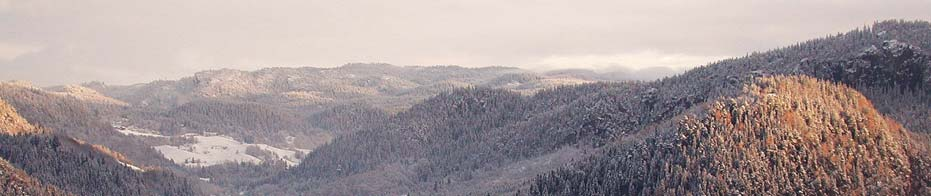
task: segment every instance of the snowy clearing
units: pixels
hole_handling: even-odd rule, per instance
[[[263,163],[263,160],[252,155],[246,154],[247,147],[255,147],[272,153],[291,167],[301,162],[297,157],[297,152],[303,152],[308,151],[303,149],[284,149],[278,148],[264,144],[245,144],[226,136],[205,136],[199,135],[187,134],[183,137],[192,137],[197,143],[176,146],[165,145],[153,147],[158,151],[164,155],[168,159],[172,160],[177,164],[190,167],[203,166],[207,166],[231,162]]]

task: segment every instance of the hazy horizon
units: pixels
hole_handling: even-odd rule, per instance
[[[129,1],[97,0],[78,2],[0,0],[0,25],[5,27],[0,36],[0,80],[25,80],[41,86],[100,81],[110,84],[130,84],[162,79],[177,79],[203,70],[222,69],[253,70],[270,67],[334,67],[349,63],[384,63],[403,66],[457,65],[467,67],[506,66],[538,71],[561,69],[630,70],[660,67],[681,70],[723,59],[776,48],[816,38],[844,32],[887,19],[931,20],[931,1],[801,1],[779,2],[757,1],[718,1],[714,3],[689,1],[643,2],[588,1],[582,2],[540,1],[428,1],[416,0],[393,2],[340,1],[278,1],[274,2],[230,1]]]

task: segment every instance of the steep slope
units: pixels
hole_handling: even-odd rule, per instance
[[[922,147],[914,147],[907,131],[893,120],[882,116],[865,97],[853,89],[807,77],[775,77],[761,79],[756,84],[746,87],[741,96],[719,99],[703,106],[699,111],[686,115],[668,127],[661,127],[641,139],[623,143],[609,150],[605,155],[580,163],[577,169],[564,169],[539,177],[530,190],[533,195],[568,195],[673,194],[677,195],[756,194],[841,194],[918,195],[930,193],[926,165],[912,163],[917,158],[927,163],[929,157],[917,154]]]
[[[103,145],[113,149],[120,149],[121,153],[125,154],[131,159],[143,164],[155,166],[167,166],[172,164],[168,160],[160,159],[158,152],[144,145],[144,142],[118,133],[107,120],[113,117],[116,112],[109,107],[103,107],[93,102],[87,102],[79,100],[73,97],[51,92],[24,84],[18,83],[0,83],[0,97],[16,110],[25,120],[45,131],[63,135],[86,141],[90,143]]]
[[[697,97],[702,100],[722,96],[734,96],[738,87],[765,75],[807,75],[852,86],[861,92],[884,115],[904,125],[913,141],[904,141],[909,147],[908,157],[897,156],[898,161],[906,160],[914,168],[928,168],[926,148],[930,147],[927,137],[931,108],[928,102],[931,66],[928,60],[928,52],[921,48],[928,48],[931,38],[931,26],[928,22],[884,21],[864,29],[833,36],[763,53],[755,53],[746,57],[718,62],[692,70],[682,75],[659,81],[654,84],[658,92],[669,91],[679,92],[683,89],[691,89],[691,92],[680,94]],[[637,154],[619,150],[645,148],[637,145],[623,145],[597,160],[569,167],[574,168],[580,167],[589,169],[562,171],[541,178],[535,193],[562,194],[589,193],[593,191],[653,191],[655,187],[633,187],[641,185],[623,183],[637,181],[638,177],[598,176],[588,172],[605,170],[612,171],[640,166],[662,166],[675,159],[661,160],[640,160],[616,163]],[[897,190],[883,190],[872,187],[863,190],[879,193],[888,192],[927,194],[928,178],[927,169],[913,169],[912,180],[897,180]],[[645,175],[663,168],[631,169],[629,176]],[[652,142],[656,139],[627,138],[627,140]],[[883,181],[887,182],[897,177],[884,176],[888,178],[870,182]],[[661,176],[656,176],[645,183],[654,183]],[[565,192],[555,191],[556,187],[566,188]],[[582,182],[590,185],[571,184],[566,182]],[[706,181],[696,179],[693,184]],[[615,184],[605,185],[600,182],[610,182]],[[802,186],[800,190],[811,189]],[[747,189],[734,189],[742,192]],[[780,184],[778,186],[797,186]],[[661,127],[669,125],[657,124]]]
[[[17,196],[46,196],[67,195],[71,195],[60,191],[57,187],[45,185],[34,179],[21,170],[11,165],[4,159],[0,158],[0,195]]]
[[[65,96],[69,96],[82,101],[102,105],[106,105],[118,107],[123,106],[129,106],[129,104],[123,101],[108,97],[90,88],[85,87],[78,85],[67,85],[63,86],[53,87],[44,89]]]
[[[0,98],[0,133],[5,134],[14,135],[34,132],[38,130],[37,129],[20,116],[13,107],[9,105]]]
[[[403,172],[418,169],[429,169],[447,162],[422,162],[423,168],[407,168],[390,170],[380,169],[385,164],[408,160],[416,162],[421,157],[431,161],[443,154],[454,154],[466,156],[464,149],[472,149],[483,135],[480,131],[500,126],[522,114],[517,108],[505,107],[525,99],[514,93],[498,90],[476,89],[443,94],[413,107],[410,111],[402,112],[385,123],[385,127],[364,130],[350,134],[334,141],[329,145],[318,149],[296,169],[293,178],[279,179],[278,182],[295,186],[309,186],[299,176],[311,177],[315,187],[330,180],[340,177],[386,172]],[[354,194],[377,194],[377,192],[365,192],[391,188],[378,185],[378,181],[388,179],[373,177],[356,183],[342,185],[351,187],[357,183],[363,184],[373,182],[371,189],[362,190],[360,186]],[[419,181],[434,180],[432,172],[412,172],[423,174]],[[437,113],[437,107],[452,107],[460,110],[445,110],[447,113]],[[417,176],[403,176],[400,180],[416,180]],[[322,190],[317,194],[347,194],[338,192],[330,192]],[[489,117],[480,119],[475,116],[485,116]],[[299,192],[305,192],[310,190],[293,190]],[[479,127],[464,126],[468,124],[475,125]],[[455,140],[462,142],[451,142]]]
[[[929,111],[921,107],[914,108],[913,106],[929,106],[929,99],[917,99],[931,94],[928,87],[931,82],[931,63],[927,49],[931,46],[931,24],[924,21],[882,21],[868,27],[833,36],[813,40],[782,48],[760,53],[754,53],[745,57],[724,60],[691,70],[679,76],[659,81],[657,85],[675,85],[682,89],[695,89],[696,96],[705,97],[721,96],[720,89],[736,89],[750,82],[756,77],[771,75],[806,75],[825,80],[844,83],[864,93],[880,110],[903,124],[912,131],[926,133],[931,122],[926,120],[916,121],[908,120],[916,115],[922,119],[930,119]],[[899,104],[889,99],[913,100],[907,104]]]
[[[361,104],[356,105],[346,105],[336,106],[311,115],[308,120],[314,123],[317,128],[334,131],[338,134],[349,133],[353,132],[357,130],[361,130],[382,124],[386,120],[391,116],[388,113],[382,110]]]
[[[179,106],[172,110],[168,111],[168,115],[182,120],[177,122],[171,122],[194,130],[231,132],[240,131],[260,132],[258,134],[263,135],[272,134],[268,132],[279,130],[304,130],[312,128],[302,121],[301,117],[296,114],[287,112],[284,108],[255,103],[227,101],[196,101]],[[214,115],[229,114],[216,119]]]
[[[194,183],[175,175],[168,171],[154,168],[143,170],[126,162],[126,159],[104,148],[97,146],[85,144],[79,141],[63,136],[38,134],[14,136],[8,135],[0,135],[0,158],[6,159],[14,166],[21,169],[30,176],[43,183],[53,185],[65,191],[81,195],[193,195],[197,189]]]
[[[45,185],[37,181],[21,170],[11,165],[4,159],[0,158],[0,195],[69,195],[59,191],[56,187]],[[30,124],[16,113],[15,109],[5,103],[4,101],[0,100],[0,134],[9,135],[19,135],[35,133],[39,130]]]
[[[53,94],[38,88],[15,83],[0,83],[0,97],[10,105],[15,108],[20,115],[31,123],[37,126],[49,129],[52,131],[63,132],[72,136],[84,139],[108,135],[107,131],[110,130],[110,124],[100,121],[100,115],[104,112],[86,103],[76,99],[64,96]]]
[[[632,113],[642,107],[641,96],[634,93],[646,90],[640,83],[570,86],[542,91],[531,97],[508,91],[480,88],[458,90],[432,98],[392,117],[382,125],[344,136],[308,155],[303,163],[276,181],[291,189],[276,194],[292,194],[303,192],[318,194],[400,194],[404,193],[445,194],[482,193],[486,191],[513,190],[538,173],[553,169],[585,154],[588,145],[600,145],[616,132],[606,130],[636,130],[641,119],[652,119],[652,113]],[[608,104],[613,102],[630,104]],[[498,182],[489,184],[490,180]]]
[[[82,195],[94,194],[117,195],[157,195],[194,194],[193,184],[164,171],[145,171],[121,154],[103,146],[90,144],[62,135],[50,135],[32,126],[17,114],[15,110],[4,102],[0,101],[0,115],[4,116],[2,123],[4,132],[0,136],[0,181],[3,181],[3,195],[66,195],[57,188],[61,186],[61,190]]]

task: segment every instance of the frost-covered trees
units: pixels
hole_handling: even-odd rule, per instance
[[[496,184],[501,187],[484,191],[521,190],[525,193],[579,195],[596,194],[627,194],[662,191],[729,194],[765,191],[759,187],[800,187],[799,190],[767,189],[772,192],[812,191],[827,187],[839,187],[840,194],[860,190],[873,193],[918,193],[913,190],[869,187],[854,190],[844,183],[879,182],[903,185],[922,182],[902,180],[901,176],[917,170],[893,169],[876,181],[860,178],[825,178],[819,171],[835,171],[822,165],[790,158],[794,166],[805,167],[816,173],[801,177],[779,176],[785,173],[755,173],[753,178],[780,177],[788,184],[763,185],[756,181],[737,181],[752,178],[724,171],[743,171],[747,165],[734,160],[765,161],[771,160],[740,158],[767,152],[751,147],[779,141],[754,140],[762,134],[777,134],[770,129],[784,129],[781,125],[764,128],[735,128],[748,124],[735,122],[716,122],[717,117],[679,125],[682,116],[708,110],[708,106],[724,97],[738,97],[746,94],[745,88],[760,79],[780,75],[805,75],[815,78],[802,79],[792,84],[820,83],[824,85],[794,90],[816,92],[841,89],[825,83],[836,82],[865,92],[865,98],[822,103],[862,105],[870,102],[892,121],[899,121],[913,133],[922,133],[929,108],[923,94],[927,94],[928,52],[924,50],[931,42],[931,25],[925,22],[887,21],[867,28],[744,57],[724,60],[697,68],[680,75],[651,82],[597,83],[562,87],[541,91],[531,97],[479,88],[459,90],[432,98],[392,117],[382,125],[343,136],[307,155],[303,163],[278,179],[278,185],[286,192],[296,192],[355,187],[353,183],[341,180],[396,172],[400,177],[388,179],[370,178],[372,183],[398,181],[411,182],[403,185],[383,185],[394,190],[428,194],[447,189],[458,183],[472,182],[482,173],[576,146],[603,150],[591,160],[573,163],[565,168],[532,181],[532,190],[517,184]],[[749,122],[809,123],[804,119],[824,118],[831,122],[820,129],[847,128],[896,131],[895,123],[850,121],[842,115],[863,110],[822,110],[836,113],[805,114],[797,118],[774,115],[775,110],[757,108],[750,112],[730,112]],[[877,171],[889,166],[923,165],[919,155],[901,153],[902,146],[883,143],[864,143],[869,149],[895,156],[896,160],[887,164],[856,169]],[[784,150],[785,156],[796,157],[824,154],[819,147],[802,145],[798,151]],[[796,179],[819,179],[818,185],[794,185]],[[681,148],[689,142],[714,143],[693,148]],[[352,193],[389,194],[376,189]],[[728,135],[728,130],[744,130],[746,134]],[[727,107],[749,107],[753,105],[732,104]],[[684,163],[691,156],[699,163]],[[765,99],[770,93],[761,93],[756,98]],[[874,115],[872,121],[887,121]],[[881,95],[872,90],[891,92]],[[310,179],[295,184],[295,179]],[[870,154],[874,151],[850,152]],[[679,137],[695,137],[688,141]],[[885,138],[902,138],[897,135]],[[791,111],[798,108],[778,110]]]
[[[112,156],[101,153],[90,146],[82,144],[70,138],[52,135],[0,135],[0,158],[8,160],[11,164],[23,170],[28,175],[45,184],[56,186],[65,192],[81,195],[193,195],[197,189],[195,184],[168,171],[157,169],[141,172],[126,166]]]

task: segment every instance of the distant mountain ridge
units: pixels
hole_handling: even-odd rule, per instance
[[[579,84],[590,80],[566,77],[552,78],[540,76],[509,85],[492,82],[503,80],[523,74],[537,74],[519,69],[503,67],[467,68],[452,66],[440,66],[422,67],[412,66],[404,67],[385,64],[348,64],[337,68],[316,68],[312,67],[292,68],[268,68],[255,71],[243,71],[227,69],[198,72],[193,76],[174,81],[158,81],[152,83],[124,86],[86,85],[112,97],[142,106],[154,105],[158,107],[169,107],[183,104],[191,100],[202,98],[227,98],[253,101],[277,105],[298,106],[351,103],[355,101],[365,101],[390,110],[394,110],[409,104],[412,100],[420,100],[437,92],[465,86],[483,86],[502,87],[516,90],[529,91],[562,84]],[[400,102],[408,104],[388,103],[389,102]],[[436,84],[451,84],[446,86]]]

